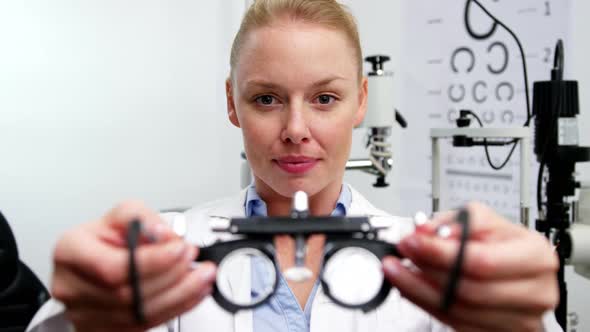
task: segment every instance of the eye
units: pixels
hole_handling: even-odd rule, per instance
[[[259,96],[255,99],[256,103],[263,105],[271,105],[277,103],[277,102],[276,98],[271,95],[263,95]]]
[[[323,95],[319,95],[316,99],[317,103],[324,105],[326,105],[330,104],[336,100],[336,99],[334,96],[326,94],[321,94]]]

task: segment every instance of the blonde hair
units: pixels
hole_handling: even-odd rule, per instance
[[[349,40],[355,52],[355,58],[358,68],[358,73],[359,81],[362,77],[362,53],[360,43],[360,39],[356,22],[353,16],[350,12],[347,7],[339,3],[335,0],[256,0],[247,11],[243,19],[239,30],[236,35],[232,46],[230,58],[230,74],[233,79],[234,71],[237,65],[240,50],[249,32],[258,28],[270,26],[278,20],[285,17],[295,21],[316,24],[337,30],[342,31]]]

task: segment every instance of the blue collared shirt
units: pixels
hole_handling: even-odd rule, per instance
[[[310,330],[310,325],[311,308],[320,280],[316,280],[303,311],[295,296],[291,290],[282,274],[279,275],[279,282],[275,294],[264,304],[254,309],[253,314],[253,331],[256,332],[306,332]],[[250,185],[246,194],[245,205],[245,213],[247,217],[258,216],[267,216],[267,208],[266,204],[257,193],[254,185]],[[351,204],[352,196],[349,186],[343,185],[335,208],[332,212],[331,216],[345,216]],[[252,282],[252,289],[261,289],[265,275],[264,270],[260,269],[260,265],[253,264],[252,274],[251,278]]]

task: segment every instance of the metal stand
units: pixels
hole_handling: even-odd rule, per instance
[[[519,127],[515,128],[431,128],[430,135],[432,142],[432,203],[433,213],[439,211],[440,207],[441,191],[440,180],[440,138],[451,138],[454,136],[462,136],[479,139],[516,139],[520,144],[520,222],[528,228],[529,226],[529,215],[531,205],[529,191],[529,184],[528,169],[530,160],[531,142],[531,132],[529,127]]]

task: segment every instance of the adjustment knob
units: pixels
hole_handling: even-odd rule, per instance
[[[370,62],[372,65],[373,72],[377,73],[375,72],[383,71],[383,64],[391,59],[389,58],[391,57],[384,55],[375,55],[371,56],[367,56],[365,59],[366,62]]]

